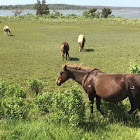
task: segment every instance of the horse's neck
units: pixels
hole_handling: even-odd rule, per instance
[[[73,69],[69,69],[69,70],[71,74],[70,78],[71,78],[77,82],[82,85],[82,84],[86,77],[88,73],[88,71],[78,70]]]

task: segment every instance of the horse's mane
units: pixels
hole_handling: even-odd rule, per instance
[[[89,70],[87,71],[95,70],[99,70],[100,72],[100,70],[96,68],[82,67],[82,64],[79,65],[75,64],[74,65],[66,64],[67,67],[73,69],[86,71]],[[63,67],[64,67],[64,66],[63,65]]]

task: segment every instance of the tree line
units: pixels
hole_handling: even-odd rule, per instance
[[[84,11],[82,16],[87,17],[93,18],[96,17],[98,18],[101,17],[107,18],[112,12],[111,9],[107,8],[103,8],[101,13],[99,12],[95,12],[98,10],[95,8],[93,8],[87,11],[87,10]],[[49,14],[49,9],[48,5],[47,5],[45,0],[42,0],[42,2],[39,0],[36,1],[38,2],[34,5],[34,9],[36,9],[36,14],[38,15]],[[60,15],[60,14],[58,11],[57,14],[54,10],[55,14]]]
[[[86,10],[84,11],[82,16],[88,18],[95,18],[95,17],[97,18],[102,17],[106,18],[112,13],[111,9],[107,8],[103,8],[102,11],[102,12],[97,11],[97,8],[92,8],[88,10],[83,6],[65,5],[67,4],[55,4],[50,5],[46,4],[46,0],[41,0],[43,1],[37,0],[37,3],[33,4],[35,5],[30,4],[26,5],[18,5],[12,6],[14,5],[2,6],[1,4],[0,9],[9,10],[7,9],[14,10],[13,12],[15,15],[16,16],[21,14],[23,9],[35,9],[36,11],[36,15],[47,15],[49,14],[49,10],[52,9],[62,9],[60,8],[67,9],[81,9],[85,8]],[[58,12],[54,11],[54,12],[56,16],[63,15]]]
[[[48,4],[49,9],[54,10],[69,10],[67,9],[72,10],[80,10],[89,9],[89,7],[83,6],[72,5],[64,4]],[[21,9],[24,10],[22,9],[27,9],[31,10],[34,9],[34,4],[29,4],[25,5],[0,5],[0,9],[3,10],[10,10]]]

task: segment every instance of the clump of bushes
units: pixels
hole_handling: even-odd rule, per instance
[[[43,88],[43,85],[41,81],[37,79],[33,78],[31,78],[28,82],[29,87],[35,92],[37,93],[37,95],[33,97],[31,101],[27,101],[26,93],[20,85],[16,84],[11,85],[7,85],[1,78],[0,81],[0,91],[1,95],[0,102],[0,118],[13,119],[26,119],[35,118],[40,115],[44,115],[49,112],[48,118],[50,118],[47,120],[59,123],[63,122],[68,123],[73,126],[77,126],[82,123],[85,117],[85,104],[83,101],[83,97],[81,92],[78,88],[77,86],[72,87],[71,89],[66,91],[62,94],[63,93],[53,93],[51,94],[47,92],[45,93],[41,93]]]
[[[132,73],[136,73],[134,74],[140,75],[140,66],[139,66],[135,64],[130,63],[130,67],[129,65],[130,71]]]
[[[27,83],[29,88],[34,92],[37,94],[35,95],[37,95],[42,92],[43,88],[44,88],[43,83],[42,81],[35,78],[31,78],[27,81],[29,82]]]
[[[2,115],[3,113],[3,118],[18,119],[25,119],[27,118],[28,108],[28,104],[23,98],[15,97],[6,97],[8,98],[3,98],[1,102],[2,113],[1,111]]]
[[[68,123],[73,126],[77,126],[82,123],[85,117],[85,102],[84,104],[82,94],[81,92],[76,85],[69,90],[64,92],[63,94],[59,93],[54,93],[52,99],[52,103],[53,113],[50,115],[52,120],[59,122],[63,122]]]
[[[19,86],[21,85],[15,84],[11,85],[7,85],[1,78],[0,81],[0,91],[1,95],[0,102],[0,117],[3,118],[20,119],[25,119],[27,115],[28,105],[28,103],[23,99],[26,98],[26,92],[22,89],[23,88]]]
[[[12,85],[9,85],[6,91],[5,92],[6,97],[7,96],[11,96],[23,98],[26,98],[26,93],[21,86],[16,83]]]
[[[43,115],[43,113],[47,113],[50,112],[52,103],[52,100],[50,95],[47,91],[47,93],[43,93],[42,95],[35,96],[35,98],[33,98],[33,104],[36,105],[38,111],[42,113]]]

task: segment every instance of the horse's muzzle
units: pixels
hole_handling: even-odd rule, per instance
[[[61,86],[61,82],[57,83],[59,82],[56,82],[57,86]]]

